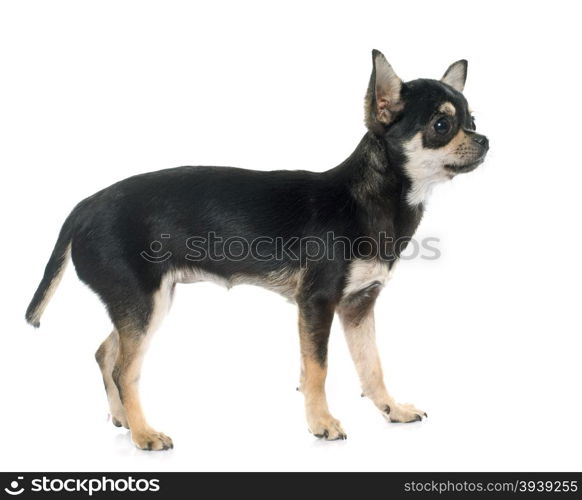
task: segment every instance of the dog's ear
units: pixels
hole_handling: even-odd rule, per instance
[[[468,61],[463,59],[451,64],[441,79],[441,82],[447,84],[456,90],[462,92],[464,88],[466,80],[467,74],[468,65]]]
[[[365,120],[367,128],[373,131],[379,132],[383,129],[383,125],[387,125],[393,120],[395,112],[402,108],[400,97],[402,82],[386,59],[382,53],[377,50],[372,50],[373,68],[366,96],[365,105]]]

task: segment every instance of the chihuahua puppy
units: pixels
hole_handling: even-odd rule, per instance
[[[334,315],[339,315],[364,394],[390,422],[415,422],[427,414],[409,404],[398,404],[386,390],[375,340],[373,308],[375,301],[423,216],[425,201],[434,185],[475,169],[485,159],[489,139],[477,133],[463,90],[467,72],[467,60],[452,63],[440,80],[420,79],[403,83],[381,52],[374,50],[372,72],[365,100],[365,123],[368,130],[354,151],[341,165],[321,173],[302,171],[257,171],[223,167],[182,167],[143,174],[123,180],[81,201],[65,220],[39,286],[25,315],[28,322],[36,327],[63,274],[67,262],[71,256],[78,275],[104,302],[114,328],[95,354],[102,373],[114,425],[129,428],[136,447],[147,450],[164,450],[174,447],[171,438],[149,426],[141,408],[138,387],[141,364],[150,339],[168,311],[176,283],[213,280],[229,287],[240,283],[256,284],[280,293],[298,306],[301,365],[299,389],[304,395],[308,428],[315,436],[331,440],[347,438],[339,421],[330,414],[325,392],[328,340]]]

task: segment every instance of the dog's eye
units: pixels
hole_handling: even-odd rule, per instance
[[[434,130],[439,134],[443,135],[449,132],[449,131],[451,127],[449,119],[445,117],[441,118],[435,122],[434,126]]]

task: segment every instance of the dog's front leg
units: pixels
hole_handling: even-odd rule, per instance
[[[341,426],[340,422],[331,415],[328,408],[325,391],[325,382],[327,371],[327,348],[331,325],[334,314],[335,305],[328,301],[310,298],[299,305],[299,325],[301,356],[301,378],[299,390],[304,394],[307,421],[309,429],[315,436],[329,440],[346,439],[346,435]]]
[[[409,404],[398,404],[390,395],[386,389],[383,378],[383,374],[375,337],[374,304],[381,287],[375,285],[343,300],[338,309],[338,313],[343,326],[346,339],[350,352],[360,379],[363,395],[369,398],[383,414],[388,419],[392,422],[414,422],[426,417],[426,413]]]

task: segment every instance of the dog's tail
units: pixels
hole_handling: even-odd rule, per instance
[[[70,256],[70,248],[72,236],[72,213],[66,220],[61,229],[56,243],[45,269],[44,275],[28,307],[25,315],[26,321],[35,327],[40,327],[40,318],[61,280]]]

